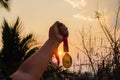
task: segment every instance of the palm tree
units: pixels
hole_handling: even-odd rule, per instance
[[[0,3],[2,6],[3,7],[9,11],[10,10],[9,3],[10,0],[0,0]]]
[[[36,42],[36,40],[34,39],[32,34],[28,34],[28,35],[22,38],[20,35],[21,33],[21,25],[20,20],[18,17],[14,25],[9,25],[7,21],[4,18],[4,22],[2,26],[3,31],[2,32],[2,38],[3,48],[1,50],[0,58],[2,63],[4,64],[2,68],[6,71],[3,72],[7,72],[5,74],[9,75],[13,73],[25,59],[35,52],[38,48],[39,47],[35,46]]]

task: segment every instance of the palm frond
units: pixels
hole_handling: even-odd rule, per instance
[[[29,41],[33,41],[33,34],[30,34],[28,35],[21,40],[20,45],[20,47],[21,45],[23,49],[26,45],[29,45],[27,44],[31,42]]]
[[[28,58],[35,52],[36,52],[37,49],[38,51],[38,47],[35,47],[30,50],[28,51],[30,52],[26,52],[28,53],[24,56],[23,61],[24,61]]]
[[[8,2],[11,0],[0,0],[0,4],[6,9],[9,11],[10,11],[10,6],[9,8],[10,3]]]
[[[18,17],[15,23],[12,28],[13,28],[13,31],[15,31],[19,32],[21,26],[21,22],[19,17]]]
[[[3,28],[2,35],[2,39],[3,47],[1,51],[0,50],[1,55],[0,53],[0,58],[2,61],[4,65],[5,63],[7,74],[8,76],[16,70],[19,66],[23,60],[24,59],[24,56],[26,56],[26,54],[30,55],[26,57],[25,57],[26,58],[25,59],[29,57],[32,54],[36,51],[37,47],[32,43],[34,43],[37,41],[33,38],[33,34],[30,34],[24,37],[21,37],[20,35],[20,31],[21,25],[19,17],[18,17],[16,21],[13,25],[10,25],[4,18],[4,21],[2,25],[2,30]]]

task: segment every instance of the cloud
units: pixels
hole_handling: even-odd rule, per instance
[[[71,5],[72,5],[72,7],[76,8],[85,7],[87,3],[85,0],[64,0],[67,2]]]
[[[95,20],[90,17],[87,17],[79,14],[75,14],[74,16],[73,14],[73,18],[80,19],[87,21],[93,21]]]

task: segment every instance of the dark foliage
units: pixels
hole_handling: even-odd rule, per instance
[[[9,25],[7,21],[5,19],[3,24],[2,27],[3,31],[2,32],[2,39],[3,47],[0,54],[0,60],[3,65],[1,65],[2,71],[3,72],[4,72],[3,74],[9,75],[16,71],[16,70],[22,62],[26,59],[27,59],[27,57],[34,53],[38,48],[39,47],[33,47],[36,45],[34,45],[36,42],[37,41],[33,39],[33,35],[31,34],[28,35],[22,38],[21,36],[20,38],[21,31],[20,33],[21,25],[20,20],[18,17],[14,25]]]
[[[9,1],[10,3],[10,0],[0,0],[0,4],[6,9],[9,11],[10,9],[9,5],[10,5]]]

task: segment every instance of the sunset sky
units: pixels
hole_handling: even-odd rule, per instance
[[[68,28],[70,33],[69,39],[70,45],[70,54],[73,58],[74,62],[78,52],[76,48],[76,46],[79,46],[77,41],[80,40],[79,33],[83,27],[86,31],[88,30],[90,25],[92,26],[92,30],[95,35],[98,36],[101,31],[100,27],[99,27],[95,18],[95,12],[98,11],[103,12],[106,19],[106,23],[108,23],[110,27],[114,25],[114,21],[113,21],[115,16],[118,5],[118,0],[11,0],[10,8],[11,8],[10,12],[9,12],[2,8],[0,10],[0,23],[2,23],[4,17],[11,23],[15,22],[16,18],[19,16],[22,22],[23,27],[24,31],[29,33],[30,32],[34,33],[40,41],[42,43],[46,41],[48,37],[48,32],[49,28],[55,21],[59,21],[64,23]]]

